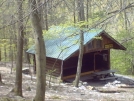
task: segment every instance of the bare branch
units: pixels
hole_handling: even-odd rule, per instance
[[[0,8],[4,3],[8,0],[6,0],[4,1],[0,4]]]
[[[47,1],[43,3],[37,7],[32,11],[30,12],[25,16],[21,19],[19,20],[22,20],[30,16],[32,12],[33,12],[37,9],[41,7],[50,0],[47,0]],[[18,20],[15,21],[6,25],[2,27],[0,27],[0,30],[7,27],[15,24],[19,22]],[[53,5],[53,7],[57,7],[56,6],[58,4],[59,5],[62,0],[58,2],[56,5]],[[49,10],[53,8],[52,7],[50,8],[49,9]]]
[[[89,30],[93,28],[96,28],[97,26],[111,18],[120,13],[126,9],[133,7],[134,7],[133,3],[134,5],[134,2],[125,7],[119,10],[117,10],[119,11],[110,16],[104,19],[103,19],[99,22],[90,27],[90,29]]]
[[[125,7],[120,10],[116,10],[108,13],[108,16],[110,14],[117,13],[123,10],[128,9],[134,7],[134,2]]]
[[[134,39],[134,37],[132,37],[128,39],[122,41],[121,44],[126,43],[124,42],[130,41]]]

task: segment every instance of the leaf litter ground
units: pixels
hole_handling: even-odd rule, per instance
[[[118,80],[114,81],[96,81],[88,80],[86,85],[82,85],[78,88],[74,87],[71,83],[62,83],[58,84],[54,83],[51,83],[51,88],[48,87],[48,82],[47,80],[46,92],[46,96],[45,94],[46,101],[134,101],[134,88],[132,87],[127,87],[124,85],[129,84],[133,85],[133,78],[126,77],[121,75],[116,75],[120,78]],[[9,101],[11,100],[5,100],[6,97],[6,99],[8,98],[12,99],[11,101],[32,101],[35,95],[36,91],[36,77],[34,76],[31,81],[31,76],[29,75],[23,74],[23,81],[22,85],[23,91],[23,98],[17,97],[15,97],[9,93],[13,88],[14,87],[15,79],[15,72],[13,71],[12,75],[10,72],[10,68],[11,64],[7,62],[6,66],[2,64],[0,66],[0,71],[2,75],[2,80],[4,84],[5,85],[0,85],[0,101]],[[26,68],[28,68],[28,65],[25,65]]]

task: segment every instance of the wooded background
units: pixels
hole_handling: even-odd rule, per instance
[[[120,73],[125,74],[134,74],[134,41],[134,8],[134,0],[83,0],[84,6],[83,5],[84,9],[85,21],[82,23],[88,28],[98,28],[103,29],[112,36],[116,39],[128,49],[126,51],[114,50],[111,53],[111,67],[115,69]],[[10,61],[11,62],[16,60],[17,44],[17,31],[19,19],[18,18],[18,11],[20,10],[16,5],[16,4],[15,0],[0,0],[0,54],[0,61],[6,62]],[[37,10],[40,11],[40,18],[42,22],[43,33],[45,37],[49,37],[47,31],[50,27],[55,26],[70,26],[79,21],[78,16],[79,7],[77,5],[77,0],[37,0],[39,1]],[[33,30],[31,26],[30,14],[32,12],[29,7],[29,0],[20,0],[23,6],[21,20],[23,20],[23,26],[24,36],[23,40],[24,44],[23,50],[22,48],[24,54],[23,58],[23,62],[30,63],[29,56],[26,52],[26,51],[34,42]],[[53,33],[53,38],[56,34],[57,33]]]

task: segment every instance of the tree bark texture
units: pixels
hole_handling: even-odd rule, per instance
[[[25,41],[23,41],[24,43],[24,47],[25,45],[24,49],[23,53],[24,51],[24,61],[22,62],[29,63],[30,63],[30,59],[29,55],[26,51],[28,50],[28,40],[25,36],[23,40]],[[25,35],[25,34],[24,33],[24,35]]]
[[[83,0],[79,0],[77,1],[78,7],[78,21],[85,21],[84,8],[84,1]]]
[[[76,11],[75,7],[76,3],[75,2],[77,1],[74,0],[74,10],[73,11],[74,23],[76,23]]]
[[[0,72],[0,83],[2,83],[2,79],[1,74]]]
[[[35,48],[36,54],[35,52],[36,62],[36,69],[37,81],[36,94],[34,100],[35,101],[44,101],[45,99],[45,83],[46,85],[45,80],[46,82],[45,75],[46,59],[46,55],[44,41],[42,34],[43,36],[42,27],[40,21],[41,21],[39,16],[38,13],[37,9],[37,5],[36,1],[38,0],[29,0],[31,1],[30,4],[31,11],[32,11],[31,15],[31,19],[34,31],[35,35],[34,33],[35,43]]]
[[[83,31],[81,29],[80,36],[80,41],[79,52],[79,56],[78,60],[77,69],[75,81],[75,85],[74,83],[75,87],[78,87],[81,73],[82,64],[83,54],[84,48],[83,43],[84,39],[83,35]],[[79,16],[78,17],[80,21],[85,21],[84,10],[84,4],[83,6],[84,2],[83,0],[78,0],[78,5],[79,9],[78,14]],[[84,27],[83,25],[82,27]]]
[[[17,0],[17,4],[18,18],[18,29],[17,44],[17,49],[16,64],[16,74],[15,85],[14,92],[15,90],[15,95],[20,96],[22,96],[22,65],[23,59],[22,61],[23,53],[23,40],[24,36],[23,31],[23,19],[22,21],[23,15],[22,4],[23,0]]]
[[[47,3],[49,1],[45,0],[45,8],[44,6],[45,12],[45,29],[48,30],[48,19],[47,12],[48,14]]]
[[[1,47],[0,49],[0,62],[1,60]]]
[[[83,54],[84,48],[83,43],[84,39],[83,35],[83,31],[81,31],[80,36],[80,42],[79,55],[77,67],[77,69],[75,81],[75,87],[78,87],[81,73],[82,64]]]

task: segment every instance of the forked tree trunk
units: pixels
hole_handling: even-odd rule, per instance
[[[36,63],[36,69],[37,81],[36,94],[34,100],[35,101],[44,101],[45,99],[45,83],[46,85],[45,80],[46,82],[45,75],[46,59],[45,45],[44,44],[43,36],[42,36],[43,34],[41,25],[37,9],[37,5],[36,1],[38,0],[29,0],[31,1],[30,3],[30,7],[32,12],[31,15],[31,19],[33,27],[35,34],[34,33],[35,41],[35,49],[36,53],[35,51]]]

